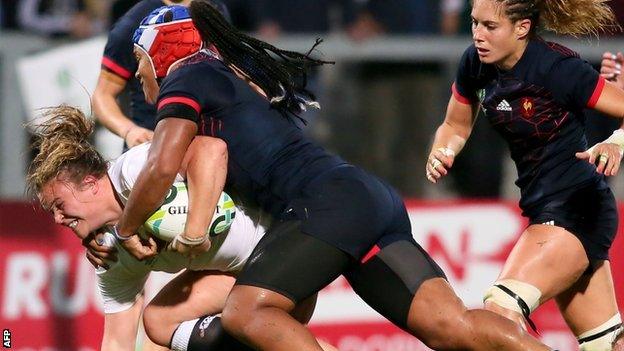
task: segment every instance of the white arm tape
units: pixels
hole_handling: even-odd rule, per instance
[[[455,153],[451,148],[447,147],[442,147],[435,150],[439,151],[447,157],[455,157],[456,154]]]
[[[622,129],[616,129],[612,134],[612,135],[602,142],[600,143],[609,143],[616,144],[621,147],[621,151],[624,151],[624,130]],[[591,153],[597,144],[586,150]]]

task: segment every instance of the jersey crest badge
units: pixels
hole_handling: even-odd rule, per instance
[[[535,113],[535,106],[534,101],[530,98],[526,97],[521,99],[521,113],[524,118],[527,119],[532,118]]]

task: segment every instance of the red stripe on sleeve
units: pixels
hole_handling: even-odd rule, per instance
[[[594,108],[598,101],[600,97],[606,83],[605,79],[603,77],[599,77],[599,79],[593,92],[593,93],[587,103],[587,107],[590,108]]]
[[[180,103],[188,106],[192,108],[199,114],[201,110],[201,108],[198,102],[190,98],[186,97],[167,97],[159,102],[158,105],[158,110],[159,110],[165,106],[165,105],[173,103]]]
[[[380,250],[379,246],[375,245],[364,257],[361,261],[362,264],[366,263],[369,260],[377,254]]]
[[[472,105],[472,101],[469,99],[465,97],[460,94],[456,87],[456,83],[453,83],[451,88],[453,96],[454,96],[457,101],[463,104]]]
[[[110,70],[119,76],[127,80],[132,76],[132,73],[128,70],[118,64],[111,59],[107,57],[103,57],[102,60],[102,65]]]

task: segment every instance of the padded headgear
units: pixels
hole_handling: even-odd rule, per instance
[[[171,66],[176,62],[186,57],[199,51],[202,47],[202,40],[200,35],[193,23],[187,8],[179,5],[173,5],[171,6],[164,6],[154,10],[143,20],[133,36],[133,41],[135,45],[146,53],[150,59],[155,73],[156,78],[162,78],[166,76]]]

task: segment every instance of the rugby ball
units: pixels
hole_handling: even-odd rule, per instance
[[[148,232],[161,239],[167,241],[173,240],[176,236],[184,231],[187,218],[188,208],[188,194],[186,182],[176,182],[171,187],[161,207],[150,216],[143,226]],[[231,197],[227,193],[222,192],[216,207],[208,232],[209,236],[215,236],[229,229],[235,217],[236,211],[235,205]]]

